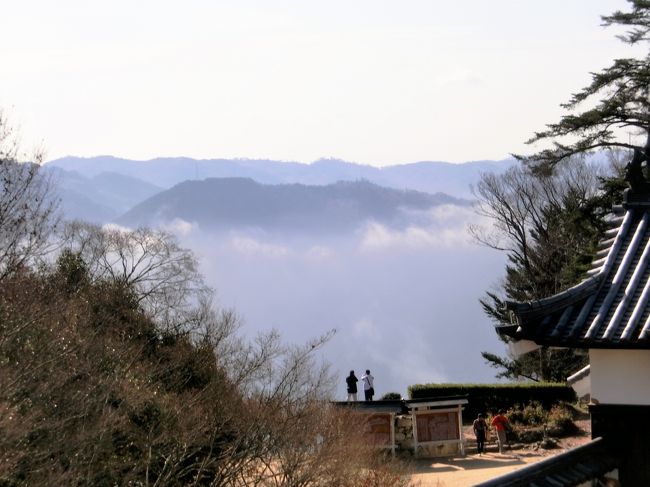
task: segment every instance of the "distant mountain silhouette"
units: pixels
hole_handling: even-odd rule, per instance
[[[121,224],[133,227],[143,225],[162,224],[178,218],[190,222],[197,223],[204,229],[258,228],[270,231],[277,230],[290,230],[313,233],[353,230],[365,221],[374,220],[398,227],[407,225],[421,212],[441,204],[468,205],[468,201],[441,194],[430,194],[409,190],[399,190],[382,187],[367,181],[343,182],[322,186],[296,184],[264,185],[247,178],[211,178],[201,181],[186,181],[157,194],[137,205],[116,221]]]
[[[50,171],[58,188],[61,199],[63,212],[66,219],[81,219],[93,222],[102,223],[109,221],[124,213],[138,203],[161,191],[162,188],[138,179],[113,172],[102,172],[88,177],[78,172],[65,170],[53,165],[45,165],[46,170]]]
[[[201,180],[207,178],[244,177],[266,184],[276,184],[299,183],[311,185],[325,185],[344,180],[349,181],[364,179],[379,185],[399,189],[410,189],[431,193],[443,192],[460,198],[471,197],[470,185],[476,182],[481,172],[500,172],[513,164],[513,160],[491,161],[476,161],[457,164],[442,162],[419,162],[385,167],[381,168],[342,161],[337,159],[321,159],[310,164],[269,160],[233,159],[219,159],[199,160],[188,158],[159,158],[146,161],[136,161],[106,156],[88,158],[67,157],[47,162],[46,167],[55,167],[76,172],[88,178],[107,172],[122,174],[166,189],[187,180]]]

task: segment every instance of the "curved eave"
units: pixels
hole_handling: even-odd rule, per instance
[[[597,291],[602,278],[602,273],[597,274],[584,280],[575,286],[554,295],[550,297],[539,300],[527,302],[506,301],[505,306],[507,310],[512,312],[517,319],[518,324],[524,323],[549,314],[561,311],[567,307],[575,304],[587,298]]]
[[[518,338],[517,334],[520,330],[520,327],[516,324],[511,324],[507,325],[499,325],[495,326],[496,333],[502,336],[506,336],[512,338]]]
[[[541,346],[567,348],[600,349],[640,350],[646,350],[650,349],[650,340],[621,341],[587,339],[578,337],[563,337],[560,341],[556,338],[542,335],[536,336],[524,335],[520,330],[518,334],[512,338],[519,339],[525,339],[533,341]]]
[[[626,200],[622,218],[614,218],[609,223],[613,226],[606,234],[588,272],[590,276],[575,286],[547,298],[528,302],[505,301],[505,309],[510,315],[510,323],[497,327],[497,333],[515,340],[527,340],[543,346],[587,348],[650,349],[650,195],[639,195],[634,201]]]

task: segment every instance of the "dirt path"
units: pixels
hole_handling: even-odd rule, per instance
[[[491,479],[523,467],[528,464],[544,459],[546,455],[528,452],[522,454],[513,452],[504,454],[492,453],[486,453],[480,456],[472,454],[462,458],[453,458],[429,460],[418,460],[414,462],[412,479],[422,487],[458,487],[471,486],[482,481]]]
[[[578,435],[559,440],[559,448],[549,450],[535,449],[531,446],[510,450],[502,454],[492,451],[479,456],[471,453],[464,457],[414,460],[412,466],[412,479],[422,487],[459,487],[472,486],[483,481],[491,479],[518,469],[583,444],[590,440],[590,420],[585,420],[575,421],[581,431]],[[493,444],[488,446],[488,450],[496,448]],[[467,431],[464,437],[469,438]]]

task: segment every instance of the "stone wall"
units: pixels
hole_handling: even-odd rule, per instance
[[[395,419],[395,440],[398,453],[403,454],[413,453],[414,442],[413,435],[412,417],[409,415],[397,415]]]

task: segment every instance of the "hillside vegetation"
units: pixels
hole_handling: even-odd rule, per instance
[[[249,340],[240,337],[236,313],[213,308],[211,290],[204,285],[195,257],[167,234],[144,229],[133,231],[105,228],[79,222],[62,225],[57,218],[56,190],[34,164],[17,162],[19,153],[0,150],[0,425],[0,486],[77,485],[108,486],[121,485],[308,486],[399,485],[408,482],[360,441],[359,420],[330,408],[331,378],[325,365],[316,364],[313,354],[330,338],[327,334],[301,346],[287,346],[273,330]]]
[[[469,206],[470,202],[441,194],[434,195],[413,191],[385,188],[366,181],[344,182],[323,186],[310,186],[299,184],[265,185],[243,178],[211,178],[201,181],[186,181],[159,193],[137,205],[116,221],[121,224],[134,226],[168,222],[178,219],[198,223],[201,228],[226,229],[254,227],[285,232],[292,230],[312,234],[323,232],[351,232],[368,220],[385,223],[395,227],[404,227],[416,220],[418,214],[440,205],[448,204]]]
[[[271,336],[250,347],[233,339],[234,315],[225,312],[191,329],[161,330],[138,305],[138,295],[129,287],[110,279],[92,281],[81,259],[65,252],[54,267],[40,273],[24,270],[3,281],[0,290],[0,372],[2,382],[0,427],[3,456],[0,469],[2,485],[273,485],[282,477],[291,485],[348,485],[348,479],[362,475],[354,461],[364,449],[344,436],[345,428],[355,428],[318,401],[322,393],[318,378],[302,373],[303,368],[312,371],[309,355],[312,348],[287,349]],[[319,450],[314,450],[317,433],[321,435]],[[298,475],[302,480],[289,480]]]

